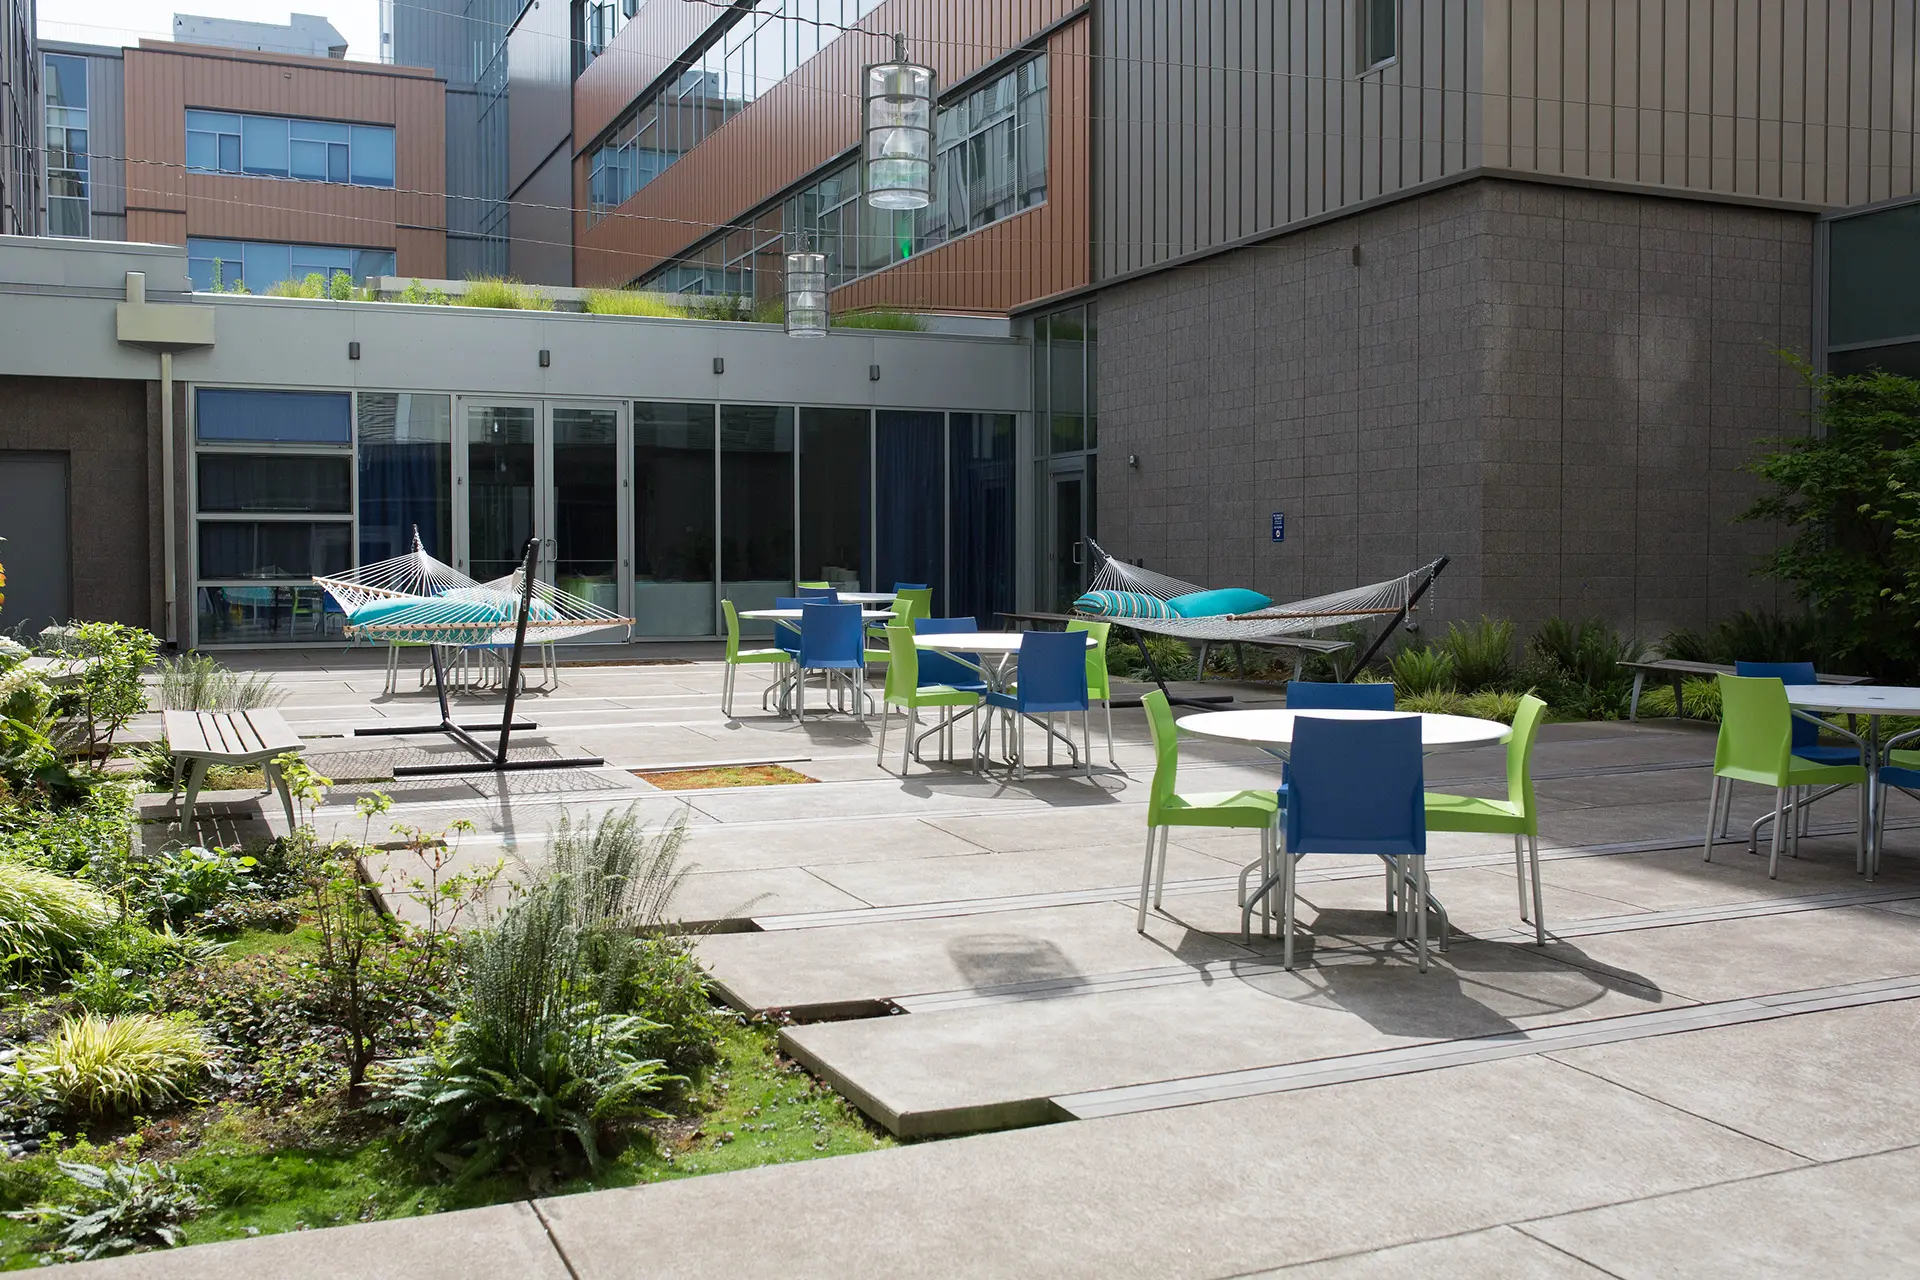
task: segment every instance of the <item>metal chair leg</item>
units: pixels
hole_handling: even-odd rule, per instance
[[[1715,835],[1715,826],[1720,804],[1723,785],[1730,786],[1730,782],[1716,775],[1711,780],[1709,812],[1704,848],[1704,860],[1710,864]]]
[[[1418,899],[1416,926],[1419,969],[1423,974],[1428,971],[1427,904],[1427,881],[1424,857],[1409,858],[1414,868],[1416,890]]]
[[[1529,919],[1526,886],[1524,881],[1525,869],[1523,862],[1523,836],[1517,832],[1514,836],[1514,849],[1517,887],[1519,891],[1520,918],[1524,923]]]
[[[1161,907],[1164,887],[1165,869],[1171,827],[1161,827],[1155,879],[1154,905],[1157,910]]]
[[[1117,767],[1117,759],[1114,746],[1111,697],[1103,700],[1106,729],[1106,739],[1110,765]]]
[[[1773,827],[1771,848],[1769,862],[1769,879],[1777,879],[1777,866],[1783,842],[1786,838],[1785,829],[1791,821],[1790,815],[1785,811],[1787,788],[1776,788],[1776,820]]]
[[[1144,934],[1146,930],[1146,919],[1150,886],[1152,882],[1155,859],[1155,847],[1159,829],[1148,827],[1146,849],[1136,923],[1137,932]]]
[[[1533,896],[1533,911],[1537,945],[1544,946],[1546,941],[1544,921],[1543,899],[1540,872],[1537,836],[1531,834],[1527,837]]]

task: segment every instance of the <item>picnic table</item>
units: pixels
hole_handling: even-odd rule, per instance
[[[1685,718],[1682,688],[1685,679],[1691,676],[1731,675],[1736,673],[1735,666],[1674,659],[1661,658],[1634,662],[1622,662],[1621,666],[1634,671],[1634,681],[1630,701],[1629,720],[1637,720],[1637,710],[1644,683],[1649,674],[1663,677],[1670,681],[1675,697],[1676,717]],[[1816,673],[1816,680],[1823,685],[1856,685],[1869,683],[1872,677]]]
[[[280,755],[305,750],[300,738],[278,711],[264,710],[226,713],[165,710],[163,714],[163,735],[174,762],[173,783],[175,795],[179,794],[183,770],[187,771],[187,784],[179,815],[183,836],[191,833],[194,804],[211,765],[220,764],[242,767],[261,763],[270,789],[279,792],[291,829],[295,824],[295,815],[287,784],[272,760]]]

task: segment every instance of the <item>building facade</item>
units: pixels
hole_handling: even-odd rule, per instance
[[[40,232],[42,192],[40,71],[34,0],[0,0],[0,234],[31,235]]]

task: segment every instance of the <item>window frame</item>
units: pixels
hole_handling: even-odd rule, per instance
[[[388,190],[397,188],[398,172],[397,126],[389,123],[326,119],[190,106],[185,108],[187,172],[213,176],[231,176]],[[252,171],[247,168],[245,138],[249,121],[279,123],[285,129],[284,170]],[[319,178],[294,174],[292,158],[296,143],[315,145],[323,140],[293,137],[296,126],[309,126],[324,130],[336,128],[348,131],[344,143],[325,138],[328,176]],[[388,178],[355,176],[353,135],[355,131],[383,131],[391,146],[393,175]],[[192,159],[196,137],[214,139],[214,168]],[[234,122],[235,132],[194,127],[194,116],[224,118]],[[346,151],[346,178],[337,180],[332,178],[334,147]],[[233,166],[227,166],[227,139],[233,139]],[[381,159],[385,161],[388,148],[381,148]]]
[[[1359,65],[1357,74],[1364,76],[1397,64],[1402,13],[1400,0],[1356,0],[1356,44]],[[1392,37],[1391,48],[1383,54],[1377,53],[1375,46],[1376,24],[1382,5],[1390,15],[1389,26]]]

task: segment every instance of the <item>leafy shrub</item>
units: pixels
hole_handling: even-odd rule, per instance
[[[97,1113],[149,1107],[187,1100],[209,1063],[208,1046],[200,1031],[191,1024],[150,1014],[100,1018],[90,1013],[64,1020],[51,1038],[23,1048],[14,1068],[25,1089],[51,1097],[69,1111]]]
[[[1683,629],[1669,634],[1659,645],[1662,655],[1671,658],[1728,665],[1741,661],[1770,662],[1812,661],[1823,667],[1840,667],[1848,664],[1831,656],[1835,646],[1828,628],[1810,615],[1789,615],[1766,611],[1742,611],[1724,619],[1704,633]]]
[[[1515,667],[1515,629],[1510,621],[1483,618],[1475,625],[1450,624],[1441,646],[1453,660],[1455,681],[1460,688],[1469,692],[1506,687],[1513,679]]]
[[[85,1011],[108,1017],[134,1012],[153,1011],[159,1007],[155,980],[183,966],[204,962],[219,952],[220,944],[123,923],[108,929],[93,939],[67,982],[68,996]]]
[[[92,787],[91,777],[70,770],[62,758],[62,739],[67,736],[55,711],[55,698],[47,685],[24,667],[17,667],[0,674],[0,779],[13,794],[60,807],[82,802]]]
[[[1717,680],[1709,678],[1690,678],[1683,681],[1682,696],[1686,715],[1691,718],[1716,721],[1720,718],[1721,709],[1720,688]],[[1675,715],[1673,692],[1669,684],[1644,689],[1639,704],[1640,715],[1666,718]]]
[[[0,962],[32,969],[69,966],[92,938],[108,927],[113,917],[109,902],[100,892],[87,884],[23,863],[0,861]]]
[[[110,751],[116,734],[129,720],[147,710],[147,699],[140,673],[153,662],[160,641],[149,632],[118,623],[88,622],[73,630],[73,649],[87,661],[73,686],[74,713],[83,729],[88,750],[96,755]]]
[[[654,293],[622,289],[591,289],[586,294],[584,302],[585,309],[589,314],[634,316],[683,319],[690,318],[686,307]]]
[[[265,296],[346,301],[362,300],[365,296],[363,291],[355,287],[349,274],[342,270],[325,274],[313,272],[298,280],[289,279],[278,282],[267,289]]]
[[[1396,708],[1401,711],[1435,714],[1461,714],[1463,709],[1465,697],[1450,687],[1397,697]]]
[[[132,838],[132,813],[126,790],[116,782],[101,782],[88,789],[84,803],[59,808],[23,803],[0,807],[0,858],[24,862],[67,876],[91,868],[117,867]],[[95,880],[111,882],[114,876],[100,873]]]
[[[1461,714],[1511,724],[1518,712],[1524,693],[1516,691],[1487,689],[1467,695],[1460,701],[1459,710]]]
[[[124,1254],[153,1244],[172,1248],[182,1243],[178,1226],[198,1213],[197,1187],[185,1182],[175,1169],[155,1163],[146,1164],[117,1162],[107,1167],[61,1160],[57,1167],[80,1188],[79,1204],[42,1204],[6,1216],[34,1222],[51,1233],[51,1259],[60,1262],[86,1261]]]
[[[275,706],[285,695],[276,689],[273,677],[265,673],[245,674],[228,669],[212,658],[202,654],[182,654],[176,658],[159,662],[161,706],[165,709],[218,712],[234,712]]]
[[[1197,659],[1193,647],[1183,641],[1170,637],[1146,635],[1147,648],[1164,679],[1176,681],[1194,679],[1198,673]],[[1152,671],[1141,654],[1139,646],[1131,642],[1116,639],[1110,641],[1108,648],[1109,673],[1125,678],[1152,680]]]
[[[1455,660],[1453,654],[1443,649],[1421,646],[1410,646],[1402,649],[1393,658],[1391,664],[1392,679],[1400,695],[1407,697],[1453,691],[1455,684]]]
[[[481,277],[469,280],[463,293],[449,299],[450,305],[498,309],[549,311],[555,309],[552,298],[534,287],[513,280],[496,277]]]
[[[155,851],[138,853],[128,859],[120,881],[128,908],[142,915],[151,925],[179,927],[233,898],[259,898],[262,892],[252,876],[257,861],[252,856],[196,846],[187,847],[165,846]]]
[[[221,1085],[236,1096],[268,1104],[288,1097],[311,1098],[338,1087],[347,1057],[344,1039],[336,1029],[317,1024],[312,1012],[316,999],[316,979],[310,965],[290,964],[283,957],[256,954],[233,961],[181,968],[155,983],[155,997],[161,1009],[189,1013],[201,1025],[215,1048],[210,1072]],[[419,1049],[416,1041],[406,1051]]]
[[[834,315],[831,320],[832,327],[913,332],[926,332],[929,326],[921,316],[893,309],[878,308],[842,315]]]
[[[450,305],[450,299],[444,291],[438,288],[426,288],[418,278],[414,278],[394,300],[398,302],[421,305]]]
[[[1564,676],[1594,689],[1604,688],[1623,678],[1619,663],[1638,660],[1641,646],[1600,619],[1573,621],[1553,616],[1542,623],[1532,642],[1534,651],[1549,662]]]

